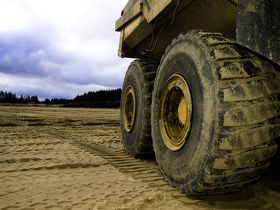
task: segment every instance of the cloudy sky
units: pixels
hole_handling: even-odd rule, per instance
[[[123,78],[130,61],[129,59],[122,59],[117,56],[119,33],[114,31],[115,22],[119,17],[122,9],[128,0],[0,0],[0,90],[15,92],[18,95],[38,95],[40,99],[57,97],[58,98],[71,98],[79,94],[89,91],[101,89],[111,89],[121,87]]]

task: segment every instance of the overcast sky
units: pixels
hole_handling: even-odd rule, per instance
[[[115,22],[119,17],[122,9],[128,0],[0,0],[0,90],[15,92],[18,95],[38,95],[40,99],[57,97],[58,98],[72,98],[79,94],[90,91],[101,89],[111,89],[121,87],[124,75],[130,60],[128,59],[122,59],[117,56],[117,52],[119,39],[119,33],[114,31]]]

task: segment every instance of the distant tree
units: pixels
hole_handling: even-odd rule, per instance
[[[19,103],[23,103],[24,101],[22,94],[18,100]]]
[[[6,92],[0,91],[0,102],[5,103],[15,103],[17,102],[17,98],[16,95],[10,92]]]
[[[3,91],[0,91],[0,101],[3,101],[5,97],[5,95]]]
[[[24,97],[24,102],[27,103],[31,102],[31,97],[28,95]]]
[[[30,102],[35,103],[39,103],[38,97],[36,96],[31,96],[30,101]]]
[[[48,103],[49,105],[51,101],[50,100],[50,99],[46,98],[44,102],[44,104],[48,105]]]

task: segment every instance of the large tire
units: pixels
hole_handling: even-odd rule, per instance
[[[161,60],[154,86],[151,117],[153,144],[157,162],[164,177],[171,185],[180,189],[187,194],[195,195],[224,193],[236,191],[255,182],[268,167],[270,163],[270,158],[275,154],[277,147],[275,140],[280,134],[279,118],[280,113],[279,96],[280,91],[279,74],[272,65],[249,53],[228,39],[224,38],[222,34],[199,31],[193,31],[176,38],[167,49],[165,54]],[[172,143],[172,131],[169,137],[164,132],[165,126],[174,123],[176,128],[179,118],[179,113],[176,120],[176,112],[169,103],[174,99],[165,94],[167,85],[174,74],[179,75],[184,79],[189,88],[191,99],[188,103],[189,110],[183,113],[192,115],[184,118],[189,120],[189,132],[187,128],[184,142],[179,143],[179,147],[173,147],[164,142],[168,141]],[[171,122],[167,116],[165,123],[160,122],[168,115],[174,118]],[[164,94],[167,98],[162,99]]]
[[[125,76],[123,86],[123,90],[121,100],[121,108],[120,119],[121,129],[124,147],[127,152],[134,157],[145,157],[154,154],[152,145],[151,132],[150,120],[152,95],[154,80],[156,74],[157,64],[155,61],[149,60],[134,60],[130,65]]]

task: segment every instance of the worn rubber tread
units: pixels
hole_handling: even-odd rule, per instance
[[[236,62],[236,60],[231,61],[231,60],[222,60],[217,69],[217,72],[220,80],[236,79],[243,78],[248,78],[261,75],[267,73],[266,68],[267,70],[267,66],[265,63],[258,61],[260,60],[256,57],[251,57],[253,58],[245,59],[247,58],[242,59],[241,58],[239,62]]]
[[[196,190],[192,193],[198,195],[204,194],[202,195],[209,194],[213,194],[213,192],[213,191],[215,192],[214,194],[221,193],[230,192],[234,192],[238,191],[243,188],[250,186],[253,183],[257,182],[260,178],[260,176],[256,176],[248,179],[245,179],[236,183],[230,183],[224,184],[226,183],[215,184],[214,186],[210,184],[204,183],[203,182],[197,183]]]
[[[249,57],[249,53],[248,53],[242,49],[239,49],[236,45],[232,44],[228,45],[221,45],[223,46],[216,45],[212,51],[210,51],[210,56],[216,60],[216,61],[221,60],[237,59],[246,58],[244,57]],[[205,44],[205,41],[201,41],[204,42]]]
[[[238,126],[251,125],[261,123],[266,121],[272,118],[279,116],[280,108],[280,102],[263,102],[259,103],[254,103],[249,106],[244,107],[233,110],[227,111],[224,114],[224,120],[223,125],[226,127]]]
[[[211,168],[206,169],[206,173],[204,175],[204,182],[206,183],[213,184],[217,184],[219,183],[224,184],[224,182],[231,183],[235,183],[244,180],[244,177],[250,177],[248,178],[259,176],[257,175],[261,174],[266,171],[270,164],[271,163],[267,162],[266,163],[259,166],[256,166],[251,168],[249,167],[241,169],[237,169],[233,170],[233,169],[221,171],[220,170],[216,170],[216,172]]]
[[[277,144],[269,145],[267,144],[252,148],[251,150],[240,150],[237,152],[215,158],[215,159],[211,167],[214,169],[223,169],[221,170],[230,169],[237,169],[251,167],[258,164],[259,163],[269,159],[275,155],[277,148]]]
[[[232,134],[224,134],[223,136],[217,144],[216,147],[222,150],[236,150],[245,149],[260,145],[270,141],[280,136],[280,125],[276,123],[276,125],[272,124],[272,125],[259,126],[240,132]]]
[[[235,84],[223,89],[222,92],[224,98],[222,99],[226,102],[243,101],[247,101],[259,99],[279,92],[280,84],[276,81],[270,78],[260,78],[258,79],[246,82],[239,84]]]

